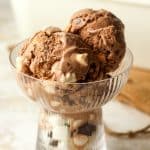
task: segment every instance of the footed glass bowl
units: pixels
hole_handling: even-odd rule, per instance
[[[106,146],[104,133],[102,119],[102,112],[101,107],[114,97],[120,90],[125,84],[128,78],[128,74],[133,62],[133,57],[131,52],[128,48],[124,57],[118,69],[114,72],[110,73],[111,77],[103,80],[85,83],[65,83],[49,81],[37,79],[23,73],[17,72],[16,67],[16,60],[21,44],[19,44],[10,54],[10,62],[15,70],[17,82],[24,93],[34,101],[40,103],[42,109],[40,114],[38,134],[37,141],[37,150],[106,150]]]

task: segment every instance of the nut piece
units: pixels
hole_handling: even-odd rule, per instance
[[[82,134],[78,135],[77,135],[73,137],[73,141],[76,146],[81,147],[85,145],[88,141],[88,137],[84,135],[80,135]]]
[[[56,107],[60,106],[60,102],[56,101],[53,101],[53,99],[50,103],[50,104],[52,107]]]
[[[86,122],[83,120],[76,120],[74,121],[72,126],[73,130],[78,128],[84,124]]]
[[[100,53],[99,52],[98,57],[99,61],[102,62],[106,62],[106,59],[104,54]]]
[[[69,73],[69,71],[66,75],[62,74],[60,80],[60,82],[76,82],[77,78],[76,80],[76,76],[75,73]]]
[[[60,30],[59,28],[50,26],[51,27],[47,27],[45,30],[46,34],[50,35],[49,36],[54,33],[57,32],[61,32],[61,28]]]
[[[91,121],[95,121],[96,119],[96,118],[95,114],[90,114],[89,117],[90,122]]]
[[[60,72],[59,63],[57,62],[53,64],[51,68],[51,72],[54,73],[58,72],[59,70]]]
[[[81,64],[81,65],[86,66],[88,65],[88,61],[87,63],[88,59],[88,54],[86,53],[82,54],[76,54],[75,57],[76,61]]]

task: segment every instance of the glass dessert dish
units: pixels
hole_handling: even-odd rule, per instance
[[[128,48],[124,57],[119,67],[115,72],[111,73],[109,78],[103,80],[85,83],[64,83],[37,79],[23,73],[17,72],[16,67],[16,59],[21,43],[10,53],[10,61],[16,73],[16,78],[19,85],[23,92],[34,101],[39,103],[41,107],[41,111],[39,119],[39,124],[37,142],[37,150],[106,150],[105,136],[103,128],[102,113],[102,106],[105,104],[115,96],[125,84],[128,78],[128,74],[133,62],[133,57],[131,52]]]

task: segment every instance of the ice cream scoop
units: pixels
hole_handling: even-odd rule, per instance
[[[96,54],[99,61],[102,64],[103,68],[103,72],[108,72],[113,71],[118,68],[119,65],[125,53],[126,46],[125,42],[124,33],[124,26],[121,20],[109,11],[102,9],[95,11],[97,10],[89,9],[84,9],[77,12],[73,15],[67,28],[66,31],[69,32],[80,35],[83,41],[89,45]]]
[[[100,68],[100,64],[96,58],[92,55],[94,55],[92,51],[88,45],[84,43],[80,36],[75,34],[69,33],[62,31],[58,28],[54,27],[50,27],[46,29],[37,33],[33,36],[25,41],[22,48],[17,58],[16,65],[17,63],[17,70],[25,73],[39,79],[43,79],[55,81],[66,82],[82,82],[86,80],[94,80],[99,76]],[[92,67],[94,66],[92,75],[89,75],[91,70],[91,65]]]

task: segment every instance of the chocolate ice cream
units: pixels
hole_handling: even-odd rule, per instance
[[[75,13],[72,17],[69,25],[66,31],[69,32],[80,35],[83,40],[89,45],[96,54],[99,61],[102,65],[103,69],[103,72],[108,72],[113,71],[118,68],[119,65],[125,53],[126,46],[125,42],[124,33],[124,26],[120,19],[115,16],[115,15],[108,11],[103,9],[97,10],[88,9],[84,9]]]
[[[126,47],[124,37],[124,24],[114,15],[112,13],[105,10],[100,10],[96,11],[91,9],[84,9],[74,14],[66,31],[63,31],[55,27],[50,27],[35,34],[35,35],[21,43],[22,47],[19,51],[16,61],[17,75],[17,79],[20,86],[27,95],[32,99],[40,102],[43,108],[43,112],[41,116],[39,127],[37,147],[39,149],[63,149],[67,150],[92,149],[104,149],[105,145],[103,144],[104,138],[103,134],[101,106],[108,102],[121,86],[121,82],[117,85],[116,77],[109,80],[102,80],[100,79],[110,78],[109,73],[117,69],[124,55]]]
[[[85,44],[82,40],[79,35],[74,34],[61,31],[59,28],[50,27],[42,31],[41,31],[37,33],[32,37],[24,42],[23,46],[17,59],[17,67],[18,71],[20,71],[37,78],[39,79],[43,79],[55,81],[66,82],[82,82],[86,80],[94,80],[99,77],[100,72],[100,64],[96,58],[92,55],[94,55],[92,51],[87,44]]]

